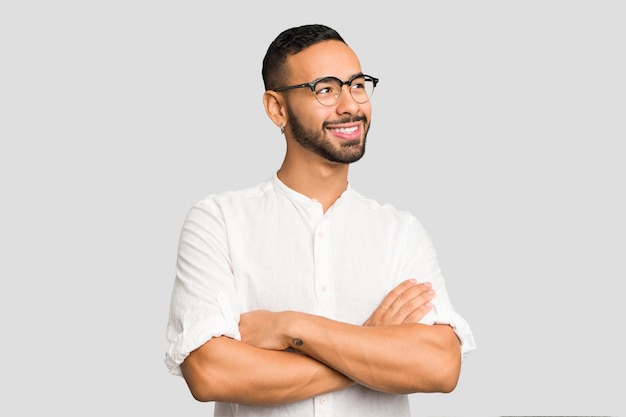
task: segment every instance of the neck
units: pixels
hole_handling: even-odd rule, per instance
[[[317,199],[322,205],[325,213],[334,203],[347,188],[348,180],[348,164],[342,164],[328,163],[312,165],[292,164],[286,159],[283,163],[277,174],[279,179],[290,188],[312,199]]]

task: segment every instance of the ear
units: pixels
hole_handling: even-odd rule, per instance
[[[288,118],[282,96],[277,93],[273,91],[266,91],[263,95],[263,102],[266,113],[276,126],[283,128],[287,125]]]

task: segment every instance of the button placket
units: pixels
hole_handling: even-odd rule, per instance
[[[327,394],[315,398],[314,405],[314,415],[317,417],[334,417],[332,406],[332,401],[331,394]]]
[[[328,232],[328,223],[326,219],[322,219],[317,226],[314,232],[314,246],[315,268],[315,289],[317,297],[317,304],[318,314],[326,316],[330,315],[329,307],[330,303],[328,298],[329,292],[330,264],[331,256],[331,250]]]

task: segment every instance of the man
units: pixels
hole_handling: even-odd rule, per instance
[[[408,394],[418,392],[450,392],[456,387],[463,357],[476,346],[469,325],[452,308],[431,241],[415,217],[359,195],[348,182],[348,166],[363,156],[371,115],[370,95],[379,80],[363,73],[357,56],[335,30],[322,25],[306,25],[285,30],[271,44],[264,59],[262,73],[266,89],[263,98],[266,113],[283,132],[288,147],[281,168],[269,180],[253,188],[209,196],[191,208],[181,232],[167,336],[170,343],[165,362],[172,373],[183,376],[194,398],[200,401],[215,401],[215,416],[409,416]]]

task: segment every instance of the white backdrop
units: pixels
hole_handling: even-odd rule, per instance
[[[262,111],[261,60],[270,41],[285,28],[307,23],[325,23],[337,29],[361,58],[364,70],[382,79],[373,100],[373,122],[365,158],[352,167],[351,182],[359,192],[417,214],[435,242],[453,302],[474,328],[478,349],[467,357],[457,389],[451,394],[412,394],[413,416],[578,415],[617,415],[625,412],[620,380],[625,370],[622,343],[624,259],[626,246],[624,142],[626,138],[626,6],[620,1],[567,1],[381,2],[371,5],[322,1],[302,3],[288,1],[240,2],[109,1],[3,2],[0,6],[0,147],[2,283],[0,288],[3,367],[0,415],[162,416],[209,416],[214,407],[193,401],[182,379],[169,375],[163,363],[166,325],[179,229],[189,206],[207,194],[253,185],[269,177],[283,160],[283,138]]]

